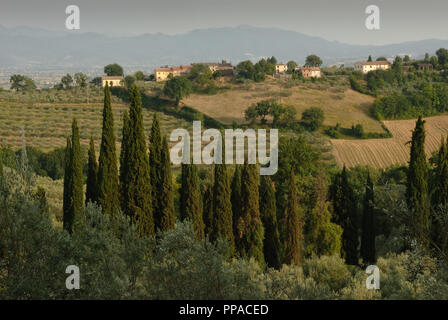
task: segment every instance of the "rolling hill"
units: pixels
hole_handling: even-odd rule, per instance
[[[117,62],[128,68],[139,67],[150,70],[156,66],[182,64],[201,61],[219,61],[223,59],[236,63],[243,60],[252,59],[274,55],[281,61],[295,60],[302,64],[307,55],[313,53],[322,57],[326,64],[341,63],[352,63],[369,55],[390,57],[399,53],[406,53],[414,56],[420,56],[427,52],[433,52],[441,47],[448,47],[448,41],[433,39],[380,46],[352,45],[307,35],[297,32],[274,28],[261,28],[249,26],[240,26],[194,30],[186,33],[174,35],[144,33],[138,36],[109,36],[97,33],[57,32],[26,27],[10,28],[0,27],[0,68],[42,68],[46,67],[65,68],[98,68],[108,63]]]
[[[303,111],[310,107],[319,107],[323,109],[325,114],[324,125],[333,126],[338,123],[345,128],[349,128],[354,124],[362,124],[366,132],[384,132],[380,122],[372,118],[369,114],[369,109],[374,99],[370,96],[359,93],[350,89],[346,80],[332,82],[318,83],[307,82],[289,86],[286,82],[271,80],[267,80],[262,83],[253,83],[248,87],[236,86],[215,95],[194,94],[183,100],[184,103],[226,124],[230,124],[234,121],[238,123],[245,123],[244,112],[250,105],[262,100],[273,99],[284,105],[294,106],[297,111],[297,120],[299,120]]]

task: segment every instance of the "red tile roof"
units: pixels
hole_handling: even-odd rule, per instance
[[[361,65],[390,65],[390,62],[388,61],[373,61],[369,62],[360,62]]]
[[[319,71],[321,70],[320,67],[302,67],[301,70],[308,71]]]
[[[123,76],[102,76],[102,80],[122,80],[124,79]]]
[[[183,65],[179,66],[165,67],[160,68],[156,68],[155,71],[156,72],[167,72],[182,71],[186,71],[192,68],[192,66],[190,65]]]

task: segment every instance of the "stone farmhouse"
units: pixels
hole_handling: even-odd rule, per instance
[[[220,63],[206,62],[200,62],[198,63],[194,63],[191,65],[204,65],[208,66],[212,73],[217,72],[215,71],[220,71],[223,76],[232,76],[234,73],[234,69],[231,63],[224,62]]]
[[[212,73],[213,72],[220,71],[223,76],[232,76],[234,73],[234,69],[231,63],[225,63],[227,62],[219,63],[200,62],[198,63],[194,63],[190,65],[185,65],[168,67],[156,68],[154,73],[156,81],[166,81],[171,73],[173,77],[182,76],[187,76],[191,70],[194,65],[204,65],[208,66]]]
[[[320,67],[303,67],[300,69],[302,77],[307,78],[319,78],[322,76]]]
[[[157,81],[163,81],[167,80],[169,75],[172,74],[173,77],[188,75],[192,67],[191,65],[182,65],[180,66],[164,67],[160,68],[156,68],[154,73],[156,82]]]
[[[109,84],[109,87],[119,87],[124,85],[124,77],[122,76],[103,76],[102,79],[102,87],[105,87],[107,82],[108,86]]]
[[[288,67],[287,64],[280,63],[275,65],[275,69],[276,73],[284,73],[288,71]]]
[[[362,62],[356,63],[354,67],[355,71],[359,71],[365,74],[371,71],[380,70],[387,70],[391,68],[391,66],[390,62],[386,61],[374,61],[370,62]]]
[[[433,65],[430,63],[423,63],[418,65],[418,70],[421,71],[432,71],[433,69]]]

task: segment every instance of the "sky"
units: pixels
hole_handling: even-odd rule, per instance
[[[352,44],[370,44],[379,45],[435,38],[448,40],[448,0],[259,0],[77,0],[0,0],[0,25],[7,27],[25,26],[70,32],[65,30],[65,21],[67,17],[64,9],[69,5],[77,5],[80,9],[81,32],[96,32],[112,35],[133,35],[147,33],[157,33],[174,34],[183,33],[196,29],[220,27],[235,27],[241,25],[248,25],[260,27],[272,27],[295,31],[310,35]],[[367,15],[365,11],[368,5],[376,5],[380,10],[380,30],[369,30],[364,26]]]

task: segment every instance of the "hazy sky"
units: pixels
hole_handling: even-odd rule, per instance
[[[448,0],[442,0],[227,0],[32,0],[0,0],[0,25],[11,27],[23,25],[54,30],[64,30],[66,17],[65,8],[69,5],[79,5],[81,14],[81,32],[98,32],[107,34],[176,33],[183,33],[194,29],[230,26],[237,26],[243,24],[266,27],[274,27],[291,30],[342,42],[357,44],[382,44],[433,38],[448,39]],[[381,12],[381,31],[368,31],[364,24],[367,16],[365,12],[366,7],[371,4],[379,6]]]

